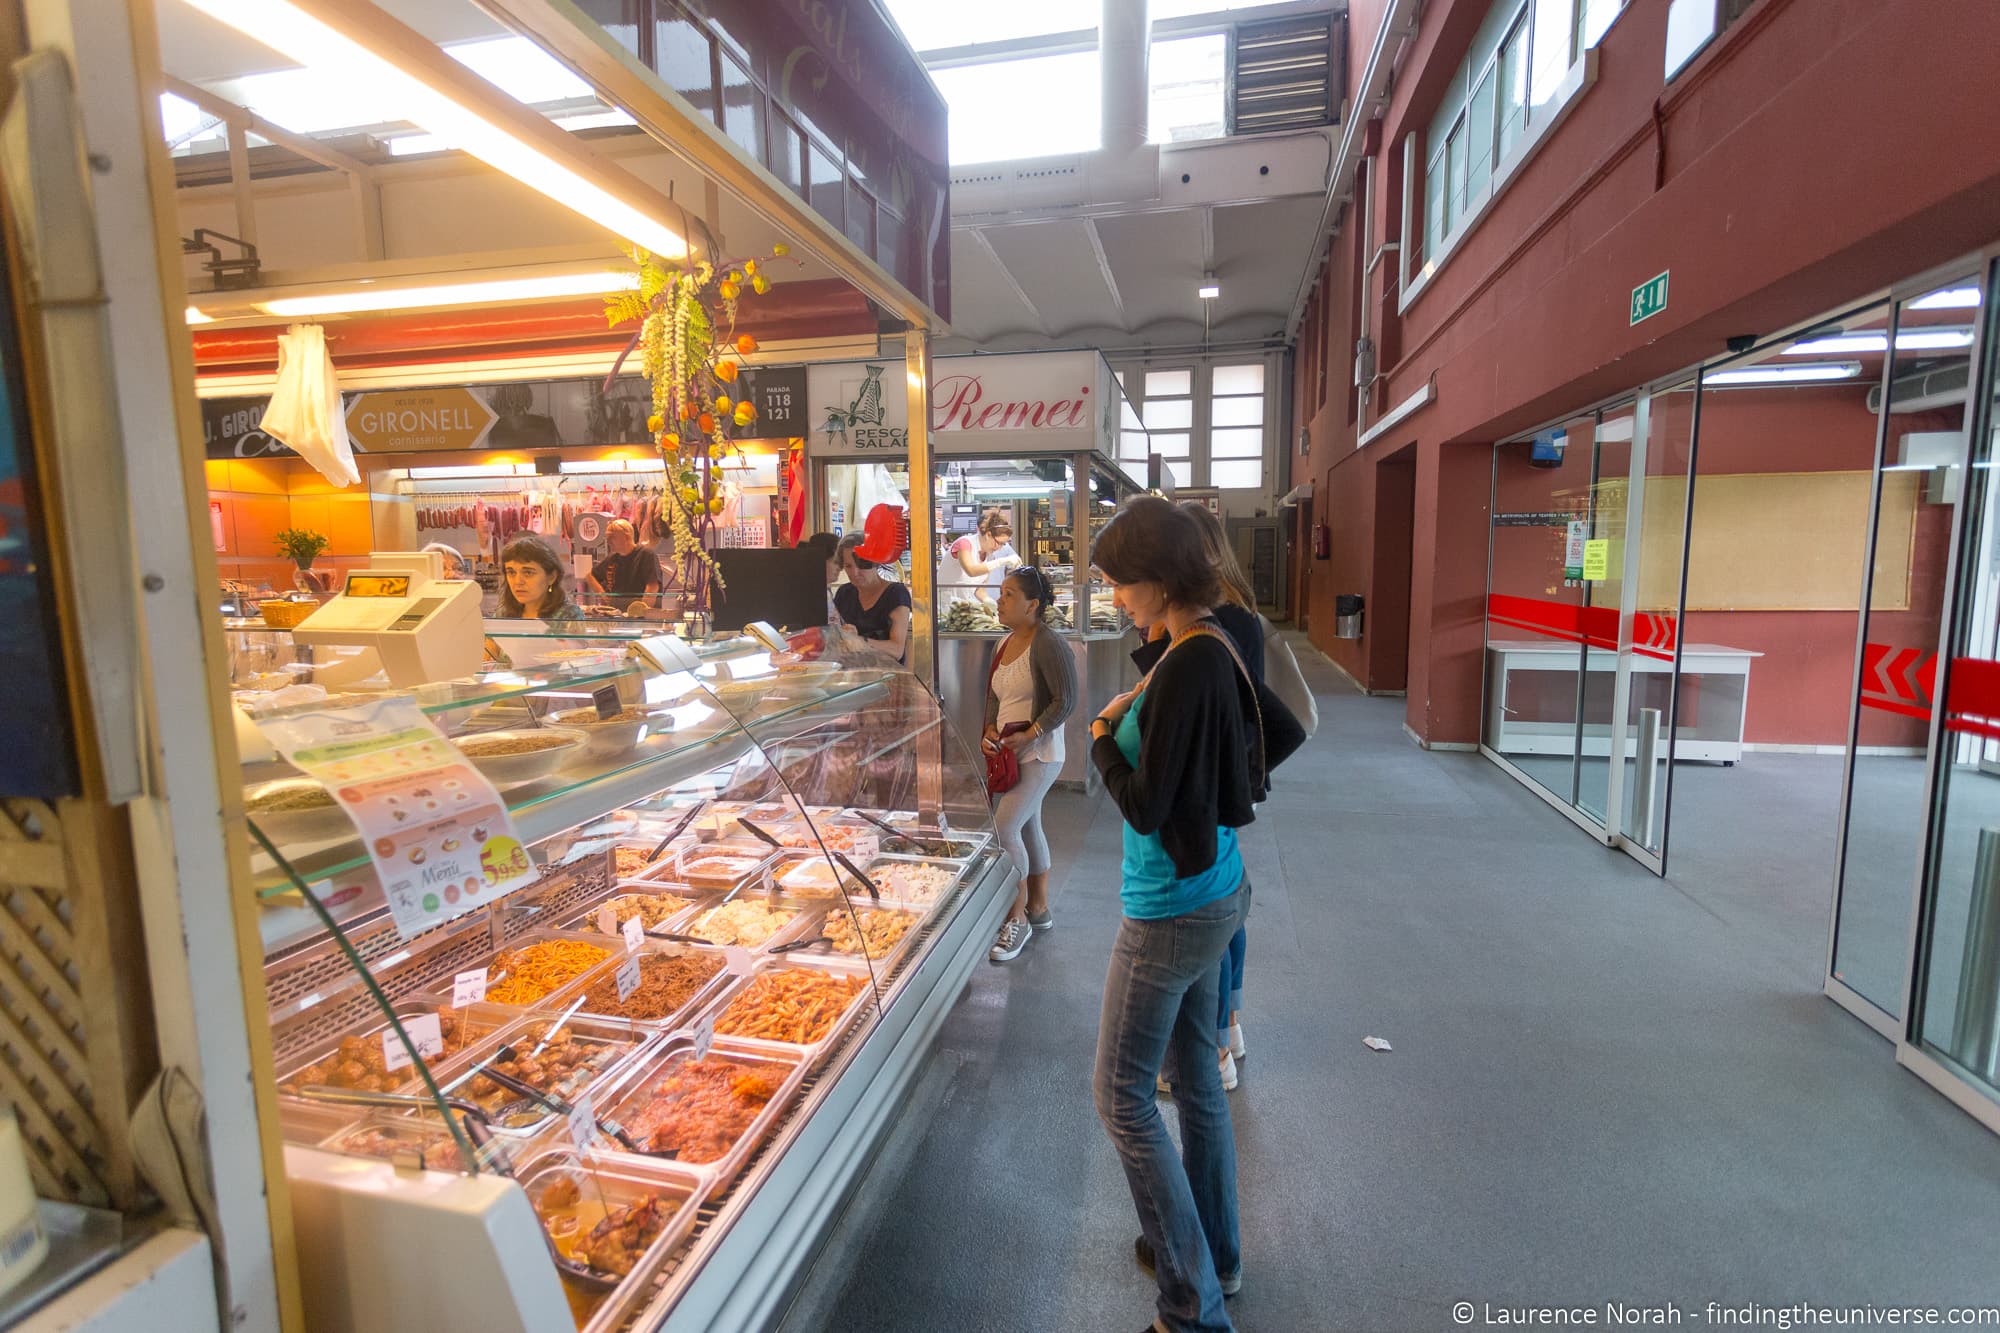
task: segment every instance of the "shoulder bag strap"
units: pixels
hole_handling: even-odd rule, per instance
[[[1173,639],[1170,649],[1188,639],[1199,636],[1211,637],[1220,641],[1231,656],[1241,678],[1249,688],[1256,722],[1255,734],[1261,787],[1268,787],[1269,771],[1265,762],[1264,725],[1260,702],[1257,697],[1256,682],[1251,676],[1236,646],[1226,633],[1204,622],[1197,624]]]

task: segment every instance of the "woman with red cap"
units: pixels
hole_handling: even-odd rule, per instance
[[[843,623],[864,640],[881,643],[902,664],[907,665],[913,607],[912,597],[906,585],[883,578],[880,570],[901,555],[907,540],[902,536],[903,515],[896,507],[884,504],[871,509],[863,532],[846,534],[839,543],[839,563],[849,582],[835,591],[833,604]]]

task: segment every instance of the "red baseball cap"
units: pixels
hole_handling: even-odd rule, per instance
[[[858,557],[876,564],[892,564],[908,549],[909,541],[907,512],[898,506],[886,502],[874,506],[867,516],[863,527],[864,538],[854,551]]]

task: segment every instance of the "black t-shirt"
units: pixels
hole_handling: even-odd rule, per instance
[[[834,605],[843,622],[866,640],[885,641],[890,638],[893,612],[898,608],[913,609],[913,601],[907,586],[896,582],[888,582],[873,606],[864,609],[857,589],[851,584],[843,584],[834,593]]]
[[[658,586],[662,582],[660,561],[656,553],[644,546],[636,546],[625,555],[609,555],[598,561],[591,574],[608,595],[623,598],[636,598],[645,595],[648,583]]]

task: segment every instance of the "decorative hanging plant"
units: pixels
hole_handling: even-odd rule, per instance
[[[611,327],[637,322],[638,332],[607,379],[607,388],[635,347],[650,387],[652,407],[647,427],[666,465],[667,526],[696,608],[709,609],[708,585],[723,586],[707,541],[726,502],[719,491],[719,470],[726,458],[743,456],[739,440],[753,438],[757,415],[754,403],[731,397],[746,358],[758,349],[753,336],[735,332],[738,306],[746,291],[762,296],[774,285],[758,259],[743,259],[716,264],[706,259],[674,263],[635,249],[639,288],[607,297],[606,312]],[[773,257],[787,256],[788,246],[774,245]]]

